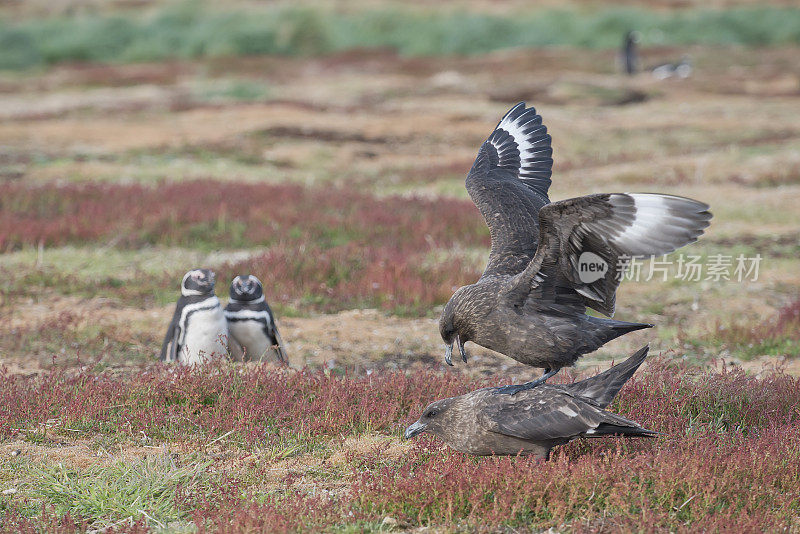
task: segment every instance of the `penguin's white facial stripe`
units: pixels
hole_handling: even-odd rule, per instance
[[[181,294],[184,296],[196,296],[209,294],[213,292],[213,285],[211,286],[204,286],[199,289],[191,289],[184,287],[181,288]]]
[[[182,288],[181,293],[184,296],[196,296],[204,294],[203,292],[196,290],[192,290],[184,288]]]
[[[183,278],[181,285],[181,292],[183,296],[201,295],[210,293],[213,291],[215,283],[215,275],[213,271],[209,269],[196,269],[186,273]]]
[[[245,297],[251,297],[250,302],[260,302],[263,295],[263,288],[258,278],[252,275],[239,275],[231,282],[230,295],[231,299],[235,301],[249,301]]]
[[[181,287],[184,288],[188,279],[193,276],[200,272],[199,270],[191,270],[193,271],[188,271],[183,277],[181,283]]]

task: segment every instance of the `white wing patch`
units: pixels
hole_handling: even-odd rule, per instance
[[[659,231],[669,220],[667,203],[660,195],[646,194],[628,194],[634,200],[635,215],[629,227],[613,240],[626,250],[637,249],[640,241],[647,240],[649,234]]]
[[[566,406],[562,406],[558,408],[558,411],[569,417],[577,417],[579,413],[577,413],[568,407]]]
[[[667,195],[644,193],[631,193],[627,194],[611,194],[609,200],[612,204],[629,204],[632,198],[634,212],[624,231],[612,238],[613,243],[625,253],[632,256],[644,256],[666,254],[696,240],[708,223],[710,216],[706,217],[702,214],[709,208],[706,204],[685,198]]]

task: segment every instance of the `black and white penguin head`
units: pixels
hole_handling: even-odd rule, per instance
[[[234,278],[230,287],[230,299],[241,302],[249,302],[257,300],[263,297],[263,290],[262,285],[259,279],[252,275],[241,275]]]
[[[184,275],[181,285],[181,292],[183,296],[203,295],[213,293],[215,285],[215,275],[213,271],[209,269],[196,269],[188,272]]]

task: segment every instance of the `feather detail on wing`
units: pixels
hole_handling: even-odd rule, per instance
[[[288,357],[286,345],[283,340],[278,330],[277,325],[275,325],[273,332],[274,338],[276,342],[275,349],[278,355],[282,362],[288,363]]]
[[[497,166],[509,170],[528,187],[547,201],[548,190],[551,183],[552,166],[553,162],[552,158],[551,137],[547,132],[546,126],[542,124],[542,118],[533,107],[526,108],[524,102],[520,102],[509,111],[501,120],[487,141],[497,150],[499,160]]]
[[[481,425],[493,432],[531,441],[541,441],[567,439],[581,435],[589,436],[616,433],[642,435],[654,434],[634,422],[623,417],[606,411],[599,407],[572,396],[558,386],[544,385],[512,396],[501,394],[487,397],[486,405],[479,416]]]
[[[466,187],[473,201],[480,211],[490,231],[492,242],[490,257],[484,276],[499,274],[516,274],[523,270],[535,253],[538,239],[538,210],[549,202],[547,192],[551,182],[552,164],[551,138],[534,108],[526,108],[523,102],[511,109],[503,118],[482,146],[465,182]]]
[[[176,357],[178,349],[177,345],[180,333],[180,328],[179,321],[181,314],[181,308],[182,300],[176,306],[176,307],[164,338],[159,356],[159,361],[172,362],[176,361]]]
[[[613,315],[615,304],[615,294],[628,261],[634,257],[666,254],[695,241],[710,223],[711,215],[708,205],[691,199],[667,195],[643,193],[617,193],[592,195],[551,203],[539,211],[540,245],[533,259],[523,272],[510,281],[505,294],[516,305],[522,305],[529,297],[557,303],[560,297],[568,300],[577,293],[585,304],[609,316]]]

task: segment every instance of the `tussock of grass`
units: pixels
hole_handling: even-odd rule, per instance
[[[119,462],[107,467],[91,467],[85,470],[72,469],[59,465],[38,469],[32,478],[34,484],[26,493],[29,498],[53,507],[54,513],[61,515],[70,514],[74,516],[91,519],[90,528],[101,528],[109,526],[127,518],[140,521],[152,527],[161,527],[187,519],[191,510],[180,504],[182,495],[195,492],[208,485],[208,469],[210,462],[198,463],[185,467],[179,467],[170,455],[153,455],[131,463]]]
[[[322,54],[359,47],[390,47],[409,55],[471,54],[518,46],[546,46],[563,45],[598,48],[617,47],[624,32],[633,28],[641,30],[649,44],[775,45],[800,42],[800,10],[768,7],[718,10],[688,10],[668,13],[634,8],[616,8],[591,11],[557,10],[528,10],[511,17],[453,11],[426,11],[403,9],[378,9],[360,12],[318,11],[301,8],[255,8],[245,11],[219,11],[193,2],[163,9],[150,16],[137,18],[111,15],[93,15],[25,21],[21,23],[0,25],[0,68],[18,69],[64,61],[121,62],[257,54],[304,55]]]
[[[121,383],[114,373],[83,372],[74,374],[67,371],[50,373],[39,379],[30,381],[0,374],[9,383],[0,392],[0,436],[14,434],[15,429],[59,419],[62,428],[94,432],[110,432],[137,438],[143,433],[154,440],[186,440],[204,444],[223,434],[233,432],[229,439],[244,446],[274,447],[276,453],[320,437],[392,429],[412,404],[419,407],[429,395],[450,396],[471,381],[451,375],[428,383],[429,374],[388,373],[375,377],[337,377],[309,371],[296,372],[277,370],[267,366],[247,368],[221,363],[198,370],[165,366],[137,372]]]

